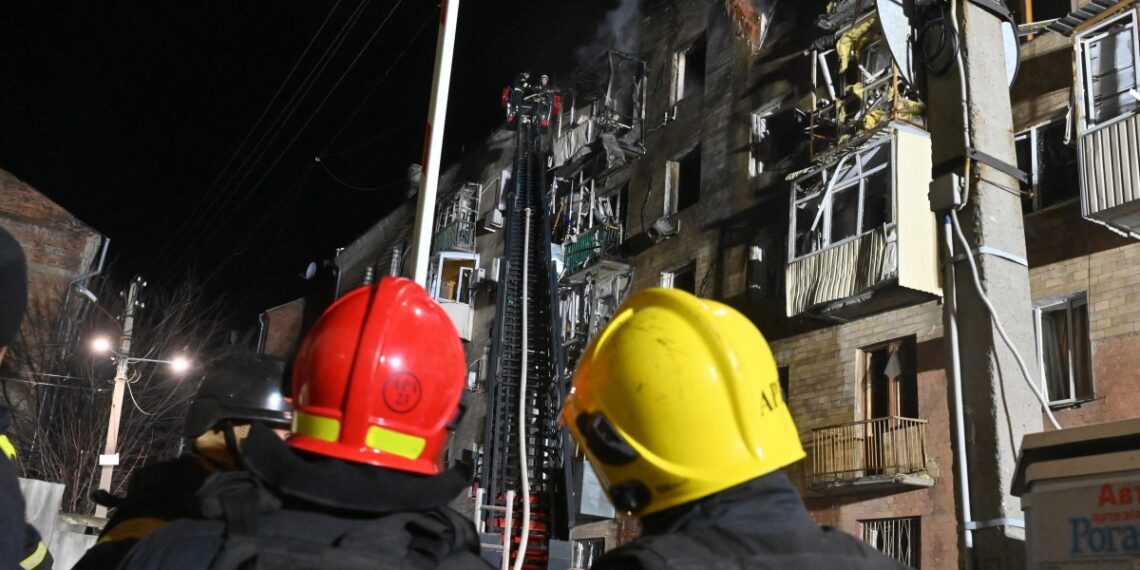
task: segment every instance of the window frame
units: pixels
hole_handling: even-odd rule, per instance
[[[685,44],[683,48],[673,51],[673,79],[670,92],[671,106],[677,105],[684,99],[699,92],[703,92],[704,79],[702,76],[702,89],[686,92],[685,84],[689,55],[702,43],[706,61],[701,63],[706,69],[707,74],[707,35],[703,31],[694,38]]]
[[[432,267],[433,272],[430,283],[430,294],[437,302],[442,301],[467,304],[474,307],[474,295],[469,293],[467,301],[460,301],[459,290],[461,280],[457,282],[457,299],[441,298],[442,279],[444,267],[448,261],[470,261],[474,264],[469,268],[461,268],[460,275],[464,269],[469,270],[469,276],[468,287],[478,269],[480,257],[478,253],[472,253],[453,251],[444,251],[438,253]]]
[[[1108,35],[1110,29],[1122,20],[1130,20],[1124,26],[1132,31],[1134,90],[1140,91],[1140,19],[1135,8],[1131,8],[1115,16],[1107,19],[1092,28],[1075,33],[1073,40],[1076,66],[1074,89],[1078,90],[1075,98],[1080,106],[1079,121],[1080,136],[1091,133],[1127,119],[1140,112],[1140,100],[1132,110],[1102,121],[1092,122],[1090,118],[1093,108],[1091,104],[1091,91],[1088,87],[1089,79],[1086,75],[1089,65],[1088,45]]]
[[[843,177],[848,177],[852,168],[859,168],[859,173],[855,179],[842,182],[830,188],[830,181],[839,171],[840,161],[829,167],[802,176],[793,183],[789,217],[788,252],[789,263],[815,255],[834,247],[860,238],[867,233],[881,227],[889,228],[895,226],[898,218],[896,192],[897,181],[896,150],[893,140],[887,139],[877,144],[869,145],[845,157],[855,157],[855,164],[848,165]],[[868,179],[885,170],[889,171],[889,186],[887,190],[890,194],[891,204],[891,220],[885,224],[872,228],[863,228],[864,208],[866,201]],[[797,254],[797,206],[821,198],[819,209],[823,209],[821,231],[824,237],[824,243],[817,249],[801,254]],[[856,230],[854,234],[833,242],[832,240],[833,202],[832,197],[837,193],[848,190],[857,185],[859,194],[856,216]],[[887,157],[884,164],[873,168],[868,171],[863,171],[863,162],[858,158],[884,146],[889,146]],[[823,184],[821,189],[809,195],[800,196],[798,190],[802,181],[817,175],[821,176]]]
[[[663,206],[663,215],[672,216],[700,202],[701,186],[703,176],[702,145],[698,143],[666,160],[665,165],[665,174]],[[682,179],[684,175],[683,163],[695,154],[698,171],[696,183],[697,187],[697,196],[695,201],[683,208],[680,206],[681,202]]]
[[[694,258],[665,271],[660,272],[659,277],[659,286],[665,288],[675,288],[675,279],[678,274],[691,270],[693,275],[694,289],[698,289],[699,285],[696,278],[697,274],[697,260]],[[692,294],[697,295],[696,291],[691,291]]]
[[[1088,301],[1087,291],[1081,291],[1034,303],[1033,312],[1036,354],[1042,392],[1045,396],[1051,409],[1076,405],[1096,398],[1096,385],[1093,373],[1091,331],[1091,306]],[[1042,316],[1045,312],[1054,312],[1064,310],[1066,321],[1068,357],[1069,398],[1053,400],[1049,392],[1048,379],[1045,368]],[[1083,394],[1078,389],[1074,359],[1075,335],[1073,316],[1073,309],[1084,305],[1086,320],[1085,329],[1088,334],[1084,340],[1088,364],[1086,372],[1087,386]]]
[[[1040,189],[1042,159],[1039,150],[1039,143],[1045,129],[1068,120],[1067,116],[1042,123],[1014,134],[1015,152],[1017,144],[1022,141],[1027,141],[1029,146],[1029,154],[1030,168],[1026,173],[1029,177],[1028,187],[1031,193],[1030,200],[1030,209],[1023,215],[1028,215],[1074,202],[1080,199],[1080,179],[1079,175],[1080,161],[1080,156],[1074,145],[1073,151],[1076,156],[1077,182],[1076,195],[1056,202],[1047,206],[1042,206],[1042,195]]]

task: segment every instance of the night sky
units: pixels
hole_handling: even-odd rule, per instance
[[[421,157],[435,51],[439,5],[421,0],[332,0],[293,2],[258,0],[130,0],[106,1],[0,0],[0,167],[31,184],[111,239],[115,272],[123,278],[139,272],[161,287],[189,278],[204,283],[210,295],[225,294],[238,321],[304,293],[306,284],[299,276],[309,261],[326,259],[374,223],[403,198],[405,169]],[[502,122],[499,92],[521,68],[558,77],[574,68],[577,48],[594,41],[598,25],[617,0],[534,1],[464,0],[461,9],[445,143],[445,162],[456,159],[463,146],[478,142]]]

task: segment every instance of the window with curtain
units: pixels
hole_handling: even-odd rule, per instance
[[[1075,403],[1093,398],[1094,394],[1091,366],[1091,346],[1089,334],[1089,320],[1087,294],[1083,292],[1061,299],[1039,304],[1035,309],[1035,318],[1038,337],[1039,370],[1048,399],[1052,405],[1063,405]]]

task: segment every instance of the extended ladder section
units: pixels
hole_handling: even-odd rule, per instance
[[[523,569],[546,569],[550,539],[566,539],[570,523],[569,464],[565,459],[566,436],[558,420],[563,394],[556,278],[551,257],[550,206],[546,191],[545,161],[539,128],[533,116],[519,116],[512,193],[507,197],[505,259],[500,268],[497,311],[492,350],[493,375],[482,478],[491,507],[487,512],[489,527],[504,534],[512,563],[523,548]],[[508,492],[513,491],[514,503],[509,510],[493,507],[506,507]],[[529,528],[524,542],[524,523]]]

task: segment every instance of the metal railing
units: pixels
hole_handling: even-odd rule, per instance
[[[926,471],[926,454],[925,441],[927,420],[891,416],[813,429],[814,447],[812,465],[811,484],[815,485],[854,481],[865,478],[919,473]]]
[[[455,221],[437,232],[433,240],[433,253],[441,251],[459,251],[473,253],[475,249],[476,223],[469,221]]]
[[[890,558],[909,567],[916,568],[920,567],[921,541],[921,517],[905,517],[903,518],[877,519],[860,521],[862,529],[862,537],[864,541]]]
[[[621,243],[622,228],[602,225],[593,228],[577,236],[577,240],[566,245],[564,251],[564,257],[565,271],[568,275],[588,265],[594,260],[613,249]]]

